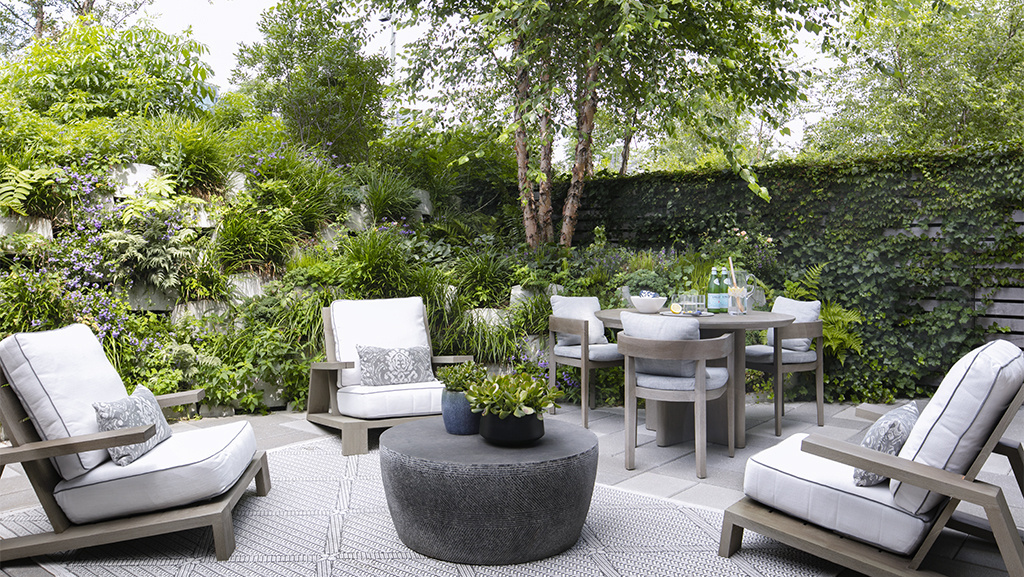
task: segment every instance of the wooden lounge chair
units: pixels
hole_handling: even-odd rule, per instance
[[[341,300],[322,310],[327,361],[314,363],[311,368],[307,413],[307,421],[342,431],[342,455],[366,454],[369,450],[368,429],[385,428],[440,413],[440,397],[443,384],[435,380],[426,382],[384,386],[364,386],[355,345],[390,347],[426,346],[432,353],[425,306],[419,297],[354,301]],[[470,361],[472,356],[430,356],[432,365],[451,364]]]
[[[176,434],[162,443],[163,449],[186,453],[193,444],[210,445],[208,449],[226,470],[237,470],[240,476],[223,491],[211,497],[203,496],[194,503],[148,511],[153,506],[148,499],[133,500],[133,491],[113,489],[99,502],[113,501],[121,508],[142,511],[130,514],[115,513],[112,517],[102,519],[103,511],[96,513],[98,520],[79,523],[70,518],[55,493],[65,489],[72,491],[53,460],[106,448],[136,443],[153,436],[155,426],[142,427],[43,440],[30,418],[23,401],[8,382],[6,374],[11,369],[5,365],[0,373],[0,418],[13,447],[0,451],[0,470],[7,464],[20,462],[53,528],[53,532],[0,539],[0,562],[169,533],[194,528],[211,527],[217,559],[228,560],[235,548],[232,509],[255,478],[257,495],[266,495],[271,487],[266,454],[255,449],[255,438],[238,445],[229,435],[241,438],[252,434],[248,423],[232,424]],[[195,403],[203,398],[205,391],[198,390],[156,397],[160,406],[165,407]],[[79,490],[92,490],[86,481],[91,475],[103,475],[119,469],[130,470],[130,466],[120,467],[108,460],[72,480]],[[161,467],[152,460],[160,458],[158,447],[136,459],[134,470],[142,480]],[[121,487],[119,478],[107,475],[108,483]],[[72,325],[79,333],[91,335],[83,325]],[[249,454],[239,454],[241,445],[253,447]],[[173,467],[182,471],[193,470],[179,463]],[[74,515],[79,515],[83,505],[79,502]],[[237,451],[231,458],[224,455],[229,451]],[[70,387],[80,387],[81,383],[71,382]],[[103,352],[92,337],[101,357]],[[102,481],[95,484],[102,491]],[[83,355],[76,350],[76,359]],[[224,449],[216,444],[223,441]]]
[[[719,554],[728,558],[740,548],[745,528],[871,576],[935,575],[919,569],[942,530],[947,527],[996,542],[1010,576],[1024,577],[1024,545],[1000,488],[975,479],[992,451],[1008,457],[1020,489],[1024,493],[1024,448],[1018,440],[1000,439],[1024,402],[1024,354],[1008,341],[994,341],[968,354],[954,366],[918,420],[898,456],[817,435],[795,435],[749,459],[743,489],[748,495],[725,511]],[[891,478],[891,485],[858,488],[844,477],[852,475],[853,467]],[[982,507],[985,519],[955,511],[961,501]],[[991,388],[976,385],[988,378],[995,383]],[[877,411],[858,410],[858,414],[877,416]],[[765,488],[772,481],[778,484],[769,492]]]

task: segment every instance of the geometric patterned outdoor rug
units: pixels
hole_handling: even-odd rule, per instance
[[[339,437],[331,437],[269,451],[272,490],[265,498],[254,495],[254,484],[235,509],[236,550],[229,561],[219,563],[214,556],[212,537],[208,529],[199,529],[37,558],[40,567],[56,576],[291,576],[314,577],[367,576],[483,576],[591,576],[598,577],[653,576],[687,576],[816,577],[836,574],[840,567],[748,531],[741,550],[728,560],[717,555],[723,513],[597,484],[580,541],[564,553],[541,561],[509,566],[470,566],[441,562],[413,552],[401,543],[394,528],[383,493],[378,453],[343,458]],[[5,514],[0,519],[0,537],[50,530],[40,507]]]

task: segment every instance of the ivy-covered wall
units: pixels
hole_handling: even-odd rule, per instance
[[[758,179],[773,195],[769,204],[756,197],[730,172],[661,173],[595,180],[586,184],[575,244],[587,243],[595,226],[603,225],[610,241],[637,247],[697,247],[734,227],[772,237],[780,248],[781,269],[793,278],[811,265],[827,263],[821,282],[823,297],[861,311],[867,320],[861,328],[865,351],[828,370],[834,398],[877,398],[877,389],[901,396],[926,393],[960,355],[1001,330],[992,326],[987,309],[998,310],[998,321],[1018,331],[1004,336],[1024,347],[1024,225],[1024,144],[1020,143],[935,153],[858,159],[839,163],[787,162],[761,168]],[[1002,299],[993,306],[992,296]]]

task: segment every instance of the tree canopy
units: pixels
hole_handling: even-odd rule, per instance
[[[327,0],[282,0],[262,14],[259,26],[265,40],[250,45],[242,44],[237,54],[238,64],[232,79],[251,95],[260,110],[281,115],[292,134],[306,145],[323,147],[341,164],[368,160],[368,143],[382,135],[384,86],[381,81],[387,70],[387,62],[382,56],[364,56],[360,52],[365,40],[358,20],[345,21],[341,4]]]
[[[827,116],[807,131],[806,148],[828,153],[874,152],[897,149],[920,149],[1010,140],[1024,135],[1024,3],[1018,0],[957,0],[946,6],[926,2],[879,6],[871,20],[860,19],[850,22],[851,36],[858,36],[860,49],[825,78],[824,102]]]
[[[631,130],[642,122],[670,131],[678,120],[686,123],[706,140],[720,144],[731,156],[733,149],[717,129],[739,115],[718,115],[708,104],[708,92],[738,112],[755,109],[771,121],[799,97],[800,72],[791,67],[793,35],[800,30],[820,31],[833,20],[831,9],[841,0],[783,0],[766,7],[752,1],[696,3],[631,0],[463,1],[374,0],[373,6],[402,15],[402,22],[427,24],[429,30],[411,51],[411,88],[439,87],[439,103],[476,114],[501,117],[514,139],[527,241],[533,246],[552,240],[550,143],[559,131],[575,142],[570,188],[562,215],[560,244],[571,245],[584,180],[592,173],[592,139],[599,106],[625,117]],[[756,193],[768,196],[745,168],[740,171]]]
[[[0,56],[12,53],[28,45],[31,39],[56,34],[66,25],[72,23],[78,18],[87,16],[99,23],[112,28],[119,28],[128,17],[136,13],[144,6],[152,4],[153,0],[13,0],[0,2]]]
[[[212,71],[201,59],[207,49],[187,33],[171,35],[147,26],[136,26],[120,31],[101,25],[80,21],[57,36],[38,38],[22,56],[0,67],[0,87],[35,111],[63,122],[98,117],[112,117],[122,113],[137,115],[156,115],[162,112],[197,112],[204,101],[213,101],[214,87],[205,81]]]

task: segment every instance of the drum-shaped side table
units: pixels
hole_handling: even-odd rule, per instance
[[[407,547],[427,556],[456,563],[487,565],[515,564],[545,558],[571,548],[578,540],[590,506],[597,471],[598,451],[597,437],[587,429],[562,422],[545,420],[545,437],[529,448],[492,447],[477,435],[448,435],[440,417],[402,424],[385,431],[380,438],[380,458],[385,495],[399,537]]]

